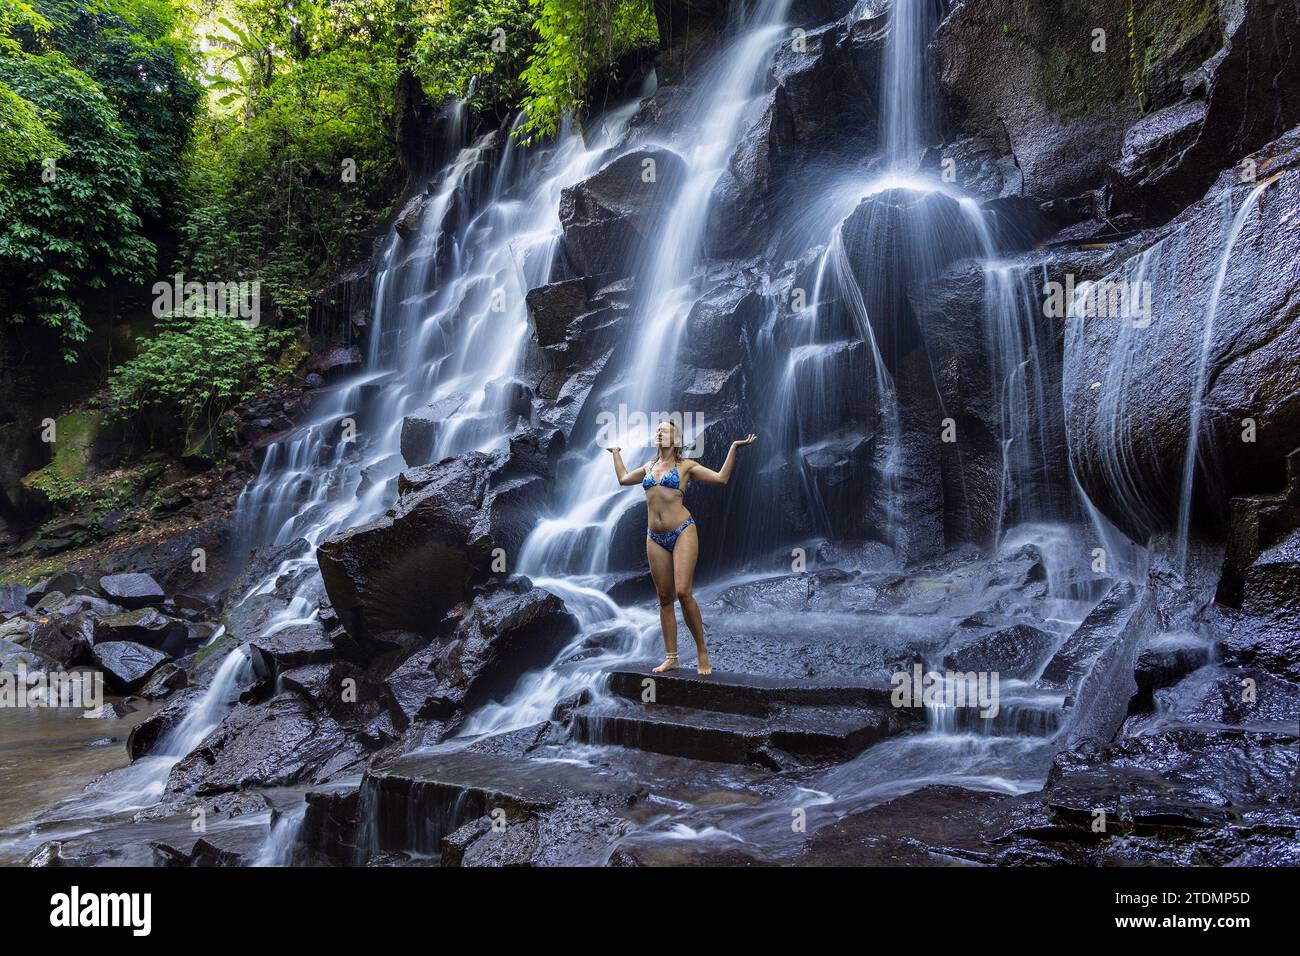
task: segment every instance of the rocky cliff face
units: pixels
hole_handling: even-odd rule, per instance
[[[660,90],[639,105],[624,137],[553,196],[558,230],[548,272],[523,292],[527,334],[510,374],[445,395],[400,421],[400,461],[374,466],[356,489],[389,488],[391,509],[315,543],[318,585],[306,539],[261,553],[225,612],[230,644],[249,641],[258,679],[214,732],[170,773],[169,800],[205,799],[254,787],[311,784],[300,850],[313,862],[370,862],[437,850],[446,862],[755,862],[750,857],[638,844],[628,821],[673,757],[691,799],[727,786],[777,806],[797,770],[831,793],[856,797],[912,772],[924,722],[888,709],[880,682],[915,665],[1000,674],[1012,681],[999,718],[930,712],[934,729],[1008,742],[1032,793],[1009,799],[944,787],[923,789],[831,824],[797,852],[767,848],[770,858],[809,864],[962,858],[991,863],[1292,862],[1299,811],[1286,780],[1295,770],[1300,500],[1300,371],[1291,348],[1299,318],[1300,8],[1294,1],[996,2],[947,4],[927,53],[938,111],[915,175],[881,165],[881,75],[892,24],[888,3],[794,2],[716,179],[698,199],[700,257],[690,264],[667,391],[670,407],[702,412],[705,462],[715,467],[733,437],[762,430],[766,455],[723,495],[698,491],[688,504],[704,532],[700,576],[761,570],[709,598],[710,641],[728,674],[714,682],[673,684],[663,711],[641,701],[628,621],[589,618],[589,607],[646,597],[644,512],[631,508],[574,540],[555,578],[607,550],[598,584],[579,594],[512,574],[541,515],[555,515],[586,460],[598,417],[637,364],[648,308],[646,251],[668,232],[691,177],[692,85],[721,20],[717,3],[656,3],[665,49]],[[436,180],[398,216],[396,249],[424,271],[403,302],[454,287],[464,242],[482,241],[481,188],[509,153],[502,136],[461,156],[456,190]],[[449,755],[392,757],[454,735],[526,684],[525,673],[582,674],[583,661],[619,658],[620,668],[563,699],[515,702],[533,720]],[[604,781],[566,771],[538,781],[536,758],[573,742],[617,745],[627,757]],[[502,438],[489,449],[433,457],[450,430],[484,425]],[[329,310],[335,325],[384,337],[358,296]],[[488,844],[481,814],[499,804],[519,826],[508,844]],[[276,604],[310,604],[308,623],[262,635]],[[140,731],[140,752],[184,712],[167,707]],[[710,818],[701,798],[691,824],[748,826],[741,809]],[[472,318],[466,305],[437,334],[449,342]],[[1101,838],[1091,825],[1099,809],[1115,823]],[[792,545],[814,565],[788,572]],[[456,360],[432,348],[431,368]]]

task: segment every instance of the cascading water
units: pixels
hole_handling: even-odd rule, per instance
[[[768,58],[783,32],[787,0],[759,4],[736,23],[727,52],[710,66],[681,121],[689,139],[663,144],[680,152],[687,166],[661,230],[648,249],[630,251],[633,261],[639,262],[633,318],[637,337],[612,387],[600,398],[610,408],[623,404],[648,416],[651,410],[672,408],[672,375],[685,319],[698,294],[692,280],[703,259],[702,244],[709,197],[744,128],[743,122],[755,103]],[[566,490],[555,517],[541,520],[523,544],[518,571],[562,597],[583,627],[579,645],[595,631],[615,636],[606,652],[567,667],[549,667],[525,677],[508,700],[481,708],[465,725],[464,735],[498,733],[545,719],[559,699],[598,685],[602,673],[614,663],[648,656],[659,639],[652,615],[639,609],[625,610],[603,593],[602,573],[606,571],[615,525],[641,502],[614,481],[609,456],[593,445],[593,452],[564,484]],[[648,449],[652,441],[648,431],[607,436],[608,443],[626,449]],[[574,436],[578,448],[595,436]],[[577,650],[577,645],[561,655],[561,661]]]
[[[610,115],[588,142],[566,131],[551,150],[519,154],[509,142],[494,179],[484,188],[488,157],[498,148],[493,133],[462,149],[431,186],[415,229],[407,236],[395,232],[383,250],[375,286],[364,370],[316,396],[309,421],[267,450],[260,472],[238,500],[235,522],[237,548],[300,543],[235,606],[274,592],[283,580],[295,581],[292,595],[258,630],[262,636],[315,621],[323,591],[315,563],[315,546],[331,534],[379,515],[395,495],[394,478],[402,468],[401,431],[403,417],[433,403],[454,401],[428,458],[466,449],[489,449],[508,433],[504,410],[494,404],[490,386],[516,369],[527,330],[526,291],[547,281],[560,231],[557,210],[560,189],[590,173],[609,146],[619,140],[632,111],[631,107]],[[77,801],[74,815],[102,814],[148,806],[161,797],[170,769],[218,726],[253,673],[247,653],[239,646],[222,659],[209,685],[181,722],[147,755]],[[463,126],[463,106],[450,111],[452,135]]]
[[[942,12],[942,0],[893,0],[890,9],[889,39],[886,46],[882,80],[881,121],[884,154],[890,166],[896,168],[911,168],[919,158],[920,153],[929,143],[929,124],[933,112],[930,106],[930,78],[925,51]]]
[[[164,734],[150,752],[121,770],[115,771],[51,815],[62,819],[101,816],[138,810],[158,802],[173,767],[215,730],[252,677],[252,663],[243,649],[238,648],[228,654],[181,722]]]
[[[1179,569],[1186,571],[1189,554],[1189,543],[1197,466],[1201,455],[1201,429],[1209,360],[1214,344],[1218,307],[1231,262],[1232,251],[1250,213],[1258,208],[1258,199],[1273,180],[1269,178],[1263,181],[1250,190],[1233,218],[1224,242],[1204,318],[1196,375],[1191,391],[1187,446],[1181,478],[1174,558]]]

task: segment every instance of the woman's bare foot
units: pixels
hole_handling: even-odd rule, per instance
[[[697,673],[702,676],[711,674],[712,670],[708,653],[704,648],[697,651]]]
[[[662,664],[652,669],[652,673],[660,673],[678,668],[678,654],[668,654]]]

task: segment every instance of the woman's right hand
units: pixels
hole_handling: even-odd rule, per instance
[[[604,450],[612,454],[617,454],[621,451],[621,447],[608,447]]]

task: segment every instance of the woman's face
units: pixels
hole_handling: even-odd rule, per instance
[[[672,423],[668,422],[662,422],[658,427],[656,431],[656,446],[659,448],[666,448],[673,447],[675,443],[674,438],[674,429]]]

